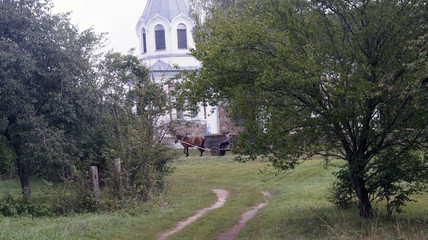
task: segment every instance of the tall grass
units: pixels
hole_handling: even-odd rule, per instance
[[[259,211],[238,236],[238,239],[428,239],[428,195],[418,196],[419,202],[408,204],[405,214],[387,218],[381,205],[375,205],[378,214],[373,220],[361,220],[356,209],[345,210],[337,208],[326,200],[328,189],[333,180],[331,174],[332,168],[325,169],[321,160],[308,161],[291,171],[273,178],[260,174],[260,170],[266,168],[267,163],[261,162],[236,163],[230,153],[223,157],[197,157],[197,153],[192,152],[189,158],[181,158],[173,164],[176,168],[175,173],[167,178],[167,190],[161,195],[135,209],[125,209],[110,213],[81,214],[67,217],[43,218],[18,217],[12,218],[0,217],[0,239],[155,239],[158,234],[176,226],[177,223],[195,214],[197,210],[210,206],[217,200],[211,189],[222,188],[231,191],[228,200],[222,208],[209,212],[201,218],[170,238],[171,239],[212,239],[220,233],[227,230],[239,221],[240,215],[266,199],[259,191],[266,190],[273,194],[270,204]],[[19,183],[4,181],[0,183],[0,196],[4,190],[19,195]]]

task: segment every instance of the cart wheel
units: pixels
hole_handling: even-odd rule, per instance
[[[211,151],[211,155],[214,156],[219,156],[220,152],[221,151],[217,148],[212,148]]]
[[[225,150],[220,150],[219,156],[223,156],[227,153],[226,152]]]

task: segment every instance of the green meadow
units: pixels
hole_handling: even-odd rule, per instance
[[[176,226],[181,221],[195,214],[197,210],[211,206],[218,199],[211,189],[220,188],[230,191],[227,201],[223,207],[209,212],[195,222],[168,239],[214,239],[218,234],[227,230],[238,222],[241,214],[249,210],[254,206],[266,200],[260,191],[269,191],[273,196],[270,200],[270,204],[260,210],[248,223],[238,236],[238,239],[400,239],[428,239],[428,194],[417,196],[418,202],[409,203],[405,209],[405,213],[388,218],[382,203],[374,205],[377,212],[376,217],[370,220],[360,219],[357,208],[344,210],[336,207],[327,201],[328,189],[334,179],[330,173],[336,169],[332,167],[325,168],[323,161],[318,159],[307,161],[293,170],[277,176],[262,174],[265,170],[272,171],[266,162],[260,161],[241,163],[233,161],[234,157],[228,153],[225,157],[198,156],[197,152],[192,152],[189,158],[181,157],[174,163],[175,171],[168,179],[168,183],[164,193],[133,209],[124,209],[112,212],[78,214],[62,217],[46,217],[38,218],[22,216],[16,217],[0,217],[0,239],[156,239],[157,235]],[[19,180],[0,181],[0,198],[7,194],[19,196]],[[43,198],[45,182],[37,181],[33,184],[34,197]]]

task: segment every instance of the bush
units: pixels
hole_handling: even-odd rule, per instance
[[[76,213],[81,213],[96,212],[101,209],[103,204],[102,201],[95,198],[90,188],[89,180],[88,175],[78,171],[69,179],[65,180],[59,189],[55,189],[52,200],[51,199],[52,212],[57,215],[66,215]]]
[[[357,200],[356,200],[352,186],[351,179],[347,171],[345,166],[342,166],[341,169],[333,173],[336,178],[329,192],[328,200],[334,204],[339,206],[345,209],[350,208],[357,205]]]
[[[35,217],[52,216],[52,214],[47,204],[41,203],[34,199],[30,199],[25,197],[15,198],[11,194],[6,194],[0,201],[0,214],[7,217],[22,216],[31,216]]]
[[[105,180],[104,190],[107,190],[108,196],[104,196],[113,199],[120,199],[128,202],[131,201],[146,201],[153,195],[155,195],[162,191],[166,176],[172,173],[173,169],[170,164],[176,157],[175,153],[163,145],[153,146],[143,148],[141,142],[136,141],[135,145],[130,145],[127,154],[127,159],[122,161],[122,172],[120,177],[122,178],[122,187],[119,186],[119,177],[116,172],[112,163],[109,164],[109,175]]]

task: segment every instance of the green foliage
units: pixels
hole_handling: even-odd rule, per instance
[[[428,125],[428,103],[426,65],[427,5],[422,1],[337,1],[333,0],[311,1],[265,1],[253,0],[227,8],[214,8],[201,25],[195,30],[196,48],[192,53],[202,64],[202,68],[187,75],[188,79],[177,91],[194,102],[199,101],[225,105],[232,110],[232,115],[245,130],[241,132],[236,146],[240,154],[252,160],[261,155],[267,157],[278,170],[292,169],[303,160],[315,155],[332,156],[345,160],[346,164],[339,176],[339,181],[351,181],[343,184],[346,189],[351,185],[362,217],[373,217],[371,202],[375,199],[398,199],[390,207],[396,210],[409,198],[404,197],[425,189],[428,177],[419,175],[420,170],[426,168],[426,160],[417,156],[419,151],[427,151]],[[399,174],[391,179],[389,174]]]
[[[165,146],[164,137],[168,129],[166,123],[159,121],[160,117],[165,114],[168,108],[166,95],[161,86],[150,81],[148,71],[135,56],[109,52],[99,66],[103,84],[101,89],[106,97],[105,106],[108,114],[107,119],[110,124],[109,129],[109,135],[114,141],[111,152],[105,153],[109,162],[108,179],[107,184],[116,196],[147,200],[152,195],[163,189],[164,177],[172,172],[169,165],[175,158],[170,149]],[[123,173],[119,176],[115,171],[113,159],[121,159]],[[120,177],[122,181],[122,186],[118,186]]]
[[[5,137],[12,150],[14,160],[17,167],[23,189],[27,189],[28,196],[31,193],[29,175],[37,175],[42,178],[58,180],[70,176],[76,163],[84,151],[83,145],[79,137],[86,129],[88,125],[83,123],[93,116],[96,96],[94,92],[95,78],[92,69],[92,57],[100,38],[90,30],[79,32],[69,21],[68,16],[63,14],[55,15],[50,12],[51,5],[49,1],[28,0],[23,1],[13,0],[3,0],[0,6],[0,80],[0,116],[2,120],[0,134]]]
[[[4,137],[0,135],[0,175],[11,175],[12,172],[13,174],[13,154],[10,148],[10,146],[8,146],[8,143]]]
[[[114,200],[114,197],[105,193],[99,198],[95,198],[91,190],[87,179],[87,175],[76,172],[73,177],[60,184],[55,184],[45,181],[40,188],[36,192],[35,196],[30,198],[26,197],[17,197],[11,194],[7,193],[0,199],[0,216],[13,217],[23,217],[27,216],[36,217],[46,217],[67,216],[76,214],[96,212],[111,211],[123,208],[127,208],[131,209],[138,202],[131,204],[125,201]]]
[[[0,5],[0,110],[0,173],[12,173],[11,168],[16,165],[24,195],[31,196],[30,175],[51,181],[64,181],[66,185],[57,198],[49,201],[53,206],[52,211],[56,214],[65,214],[73,212],[92,212],[104,209],[113,209],[120,205],[118,198],[125,197],[113,179],[118,177],[111,165],[112,159],[120,158],[123,163],[123,173],[125,189],[133,200],[137,194],[141,199],[146,199],[151,195],[162,189],[164,176],[170,173],[169,164],[174,158],[162,144],[166,129],[164,125],[158,123],[159,117],[163,115],[167,108],[167,98],[161,86],[152,83],[148,77],[148,71],[135,56],[109,52],[102,60],[95,53],[104,37],[96,35],[91,29],[80,31],[71,24],[67,14],[52,14],[50,1],[30,0],[3,0]],[[101,199],[95,199],[89,187],[86,173],[89,166],[97,166],[100,172],[101,186],[104,192]]]
[[[378,156],[371,164],[373,164],[365,174],[365,178],[370,180],[366,184],[371,193],[370,201],[386,202],[387,213],[390,217],[394,212],[399,213],[403,212],[403,208],[407,202],[416,201],[409,196],[420,194],[428,191],[425,184],[426,180],[428,162],[426,154],[420,152],[400,154],[400,158],[395,157],[399,154],[387,152]],[[358,200],[352,188],[352,180],[347,170],[347,166],[343,166],[340,170],[334,173],[336,179],[331,190],[330,201],[342,207],[347,208],[356,204]]]
[[[132,153],[130,152],[126,161],[124,161],[124,165],[125,171],[123,175],[127,181],[125,187],[125,195],[134,196],[138,197],[139,199],[146,200],[154,195],[159,194],[163,189],[165,181],[165,177],[171,174],[173,169],[169,164],[176,158],[176,154],[166,147],[162,145],[155,145],[148,148],[141,148],[142,142],[135,143],[131,143],[128,147],[133,148]]]
[[[346,166],[343,167],[332,174],[336,177],[336,181],[332,184],[332,186],[330,189],[330,193],[328,197],[330,202],[331,202],[345,209],[354,206],[354,204],[356,205],[355,199],[355,195],[353,191],[353,188],[351,179],[348,173],[347,168]]]
[[[88,179],[88,175],[81,172],[75,172],[73,177],[66,180],[61,185],[57,186],[48,185],[44,193],[50,195],[47,201],[49,204],[50,210],[53,214],[58,216],[67,215],[78,213],[84,213],[101,211],[108,208],[104,206],[106,205],[103,199],[96,199],[90,187]]]
[[[47,204],[42,203],[40,202],[36,202],[28,198],[23,197],[19,198],[16,198],[9,194],[6,194],[0,201],[0,214],[7,217],[24,216],[42,217],[43,216],[51,216],[52,214]]]

